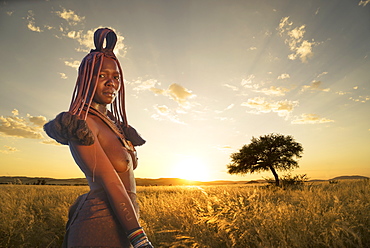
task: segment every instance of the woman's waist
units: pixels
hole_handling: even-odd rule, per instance
[[[125,190],[128,192],[137,194],[136,193],[136,182],[134,177],[130,175],[125,175],[125,173],[117,173],[121,180]],[[103,186],[99,181],[98,183],[94,177],[95,176],[89,176],[85,174],[87,180],[89,185],[90,191],[91,193],[96,192],[98,193],[105,190]]]
[[[87,199],[98,198],[102,200],[106,200],[108,198],[107,193],[104,188],[100,185],[96,183],[90,184],[89,182],[90,190],[88,193]],[[126,187],[126,191],[130,198],[132,198],[132,196],[135,196],[136,198],[136,189],[135,187],[132,189],[127,189]]]

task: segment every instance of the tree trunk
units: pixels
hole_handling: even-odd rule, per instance
[[[270,169],[275,178],[275,182],[276,186],[279,186],[280,183],[278,175],[276,171],[273,166],[269,166]]]

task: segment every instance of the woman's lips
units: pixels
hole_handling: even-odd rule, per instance
[[[115,97],[116,93],[114,92],[103,92],[103,95],[110,97]]]

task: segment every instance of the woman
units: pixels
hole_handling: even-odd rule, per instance
[[[113,52],[117,39],[116,35],[111,29],[105,28],[96,30],[94,36],[95,50],[91,50],[81,63],[78,76],[69,111],[61,113],[53,120],[44,126],[46,133],[60,143],[69,145],[72,155],[76,162],[87,178],[90,188],[88,193],[79,197],[70,209],[66,235],[63,243],[63,247],[132,247],[152,247],[138,221],[138,205],[136,199],[136,186],[133,171],[136,167],[137,161],[134,145],[141,145],[145,142],[132,127],[128,125],[125,112],[123,74],[118,61]],[[102,47],[106,40],[106,48]]]

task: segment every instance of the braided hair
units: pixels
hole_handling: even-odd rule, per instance
[[[114,117],[122,122],[124,126],[128,126],[125,109],[125,102],[123,73],[120,64],[113,51],[117,38],[116,34],[110,29],[106,28],[102,28],[95,31],[94,36],[94,41],[96,49],[91,50],[89,54],[85,56],[80,65],[78,75],[69,110],[72,115],[76,115],[85,120],[96,90],[98,77],[97,77],[102,67],[104,57],[113,59],[116,62],[119,69],[121,87],[115,100],[111,105],[111,111]],[[103,49],[103,43],[106,39],[106,47]],[[86,111],[82,110],[86,109]]]
[[[113,51],[117,41],[117,37],[114,31],[108,28],[100,28],[95,31],[94,38],[95,49],[92,49],[83,59],[79,67],[77,81],[72,96],[72,98],[68,112],[62,112],[53,120],[44,125],[44,129],[47,134],[61,144],[67,145],[70,140],[77,141],[83,145],[90,145],[94,143],[94,137],[91,131],[86,124],[86,120],[97,86],[98,77],[103,63],[104,57],[112,59],[115,61],[119,69],[121,86],[115,99],[110,106],[110,115],[112,119],[116,121],[117,126],[121,129],[127,139],[131,141],[133,145],[141,145],[145,143],[135,129],[128,125],[125,108],[125,94],[123,74],[120,64]],[[106,46],[102,48],[105,40]]]

